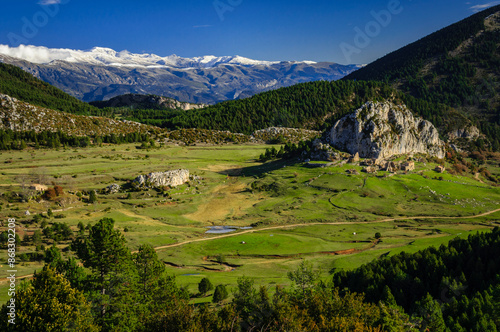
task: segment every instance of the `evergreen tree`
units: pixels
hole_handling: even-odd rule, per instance
[[[140,245],[138,252],[133,255],[133,259],[138,273],[138,278],[139,292],[143,302],[147,302],[148,298],[158,291],[158,286],[161,278],[165,271],[165,266],[158,258],[157,254],[153,247],[149,245]]]
[[[91,190],[89,194],[89,203],[93,204],[96,203],[97,203],[98,200],[96,191],[95,190]]]
[[[202,279],[198,285],[198,289],[200,293],[204,295],[208,292],[213,289],[213,286],[209,279],[205,277],[205,278]]]
[[[8,310],[7,305],[3,305],[1,319],[3,327],[1,331],[17,331],[21,332],[30,331],[99,331],[99,329],[93,322],[90,306],[82,292],[71,287],[69,282],[60,274],[55,271],[53,267],[45,266],[41,272],[36,274],[32,280],[26,285],[20,287],[17,292],[15,298],[15,303],[16,313],[15,324],[8,324]]]
[[[425,331],[442,332],[446,330],[446,328],[441,308],[438,302],[432,298],[431,294],[427,294],[427,296],[421,301],[417,302],[416,306],[418,309],[419,314],[422,318],[422,327]]]
[[[316,271],[311,263],[305,260],[303,260],[295,271],[288,272],[287,276],[294,284],[298,293],[297,295],[301,297],[305,301],[307,296],[311,291],[315,283],[319,276],[318,270]]]
[[[219,303],[226,299],[228,297],[228,293],[226,287],[226,286],[221,284],[216,286],[213,297],[213,303]]]
[[[81,244],[76,246],[78,257],[82,260],[85,267],[91,269],[91,275],[88,281],[88,285],[97,316],[96,322],[106,330],[115,329],[129,329],[136,325],[135,307],[126,304],[135,300],[127,297],[134,296],[133,288],[135,283],[135,272],[132,268],[131,256],[124,237],[118,230],[114,230],[114,219],[104,218],[91,227],[88,238],[85,238]]]

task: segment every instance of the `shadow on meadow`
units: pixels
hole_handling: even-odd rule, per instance
[[[232,169],[224,170],[217,173],[229,176],[262,177],[266,173],[274,171],[282,168],[286,166],[290,166],[296,163],[290,160],[277,160],[276,161],[272,161],[259,165]]]

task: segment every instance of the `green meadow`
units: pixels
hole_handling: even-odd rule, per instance
[[[439,246],[456,237],[465,237],[476,232],[489,230],[500,223],[500,212],[473,217],[500,209],[500,188],[480,178],[434,173],[435,163],[417,163],[415,171],[393,175],[386,172],[371,174],[362,173],[360,166],[348,164],[340,167],[308,168],[304,163],[287,161],[258,162],[257,158],[270,145],[166,146],[156,149],[142,150],[131,144],[75,149],[12,151],[0,152],[0,230],[5,231],[8,217],[17,219],[17,233],[24,242],[18,249],[17,255],[36,252],[36,248],[29,240],[35,231],[41,229],[41,222],[33,219],[38,213],[49,227],[55,222],[67,223],[76,234],[78,223],[92,224],[105,217],[114,218],[116,227],[124,233],[132,252],[142,244],[150,244],[156,248],[169,273],[176,276],[179,284],[188,286],[191,293],[197,293],[197,283],[207,275],[214,285],[223,284],[234,287],[239,276],[254,277],[257,284],[288,284],[287,272],[298,266],[303,259],[310,260],[319,269],[324,280],[329,280],[332,273],[340,269],[351,269],[378,258],[403,252],[414,252],[429,246]],[[100,191],[114,183],[126,187],[137,175],[180,168],[188,169],[196,178],[188,183],[169,190],[122,191],[112,195]],[[19,196],[31,182],[62,186],[64,194],[52,200],[36,200],[22,201]],[[7,251],[0,250],[0,300],[6,300]],[[28,276],[44,265],[39,261],[18,261],[17,276]],[[206,234],[209,226],[253,227],[224,234]],[[89,190],[99,190],[97,203],[88,203]],[[69,246],[70,241],[57,241],[56,245],[63,249]],[[492,173],[498,173],[498,164],[488,163]],[[43,244],[46,249],[55,242],[44,237]],[[356,169],[360,175],[349,175],[346,170]],[[55,217],[47,217],[50,208]],[[207,297],[194,302],[210,301]],[[375,238],[376,233],[382,234],[380,239]]]

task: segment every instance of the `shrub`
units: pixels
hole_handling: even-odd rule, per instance
[[[228,292],[225,286],[223,285],[217,285],[215,289],[212,302],[215,303],[219,303],[226,299],[228,296]]]
[[[63,188],[61,186],[57,185],[55,185],[54,188],[55,192],[57,196],[61,196],[63,193]]]
[[[209,279],[205,277],[200,282],[198,286],[198,289],[201,294],[205,294],[209,291],[213,289],[213,286]]]
[[[47,200],[52,200],[56,198],[57,196],[57,194],[54,188],[50,188],[46,190],[43,197]]]

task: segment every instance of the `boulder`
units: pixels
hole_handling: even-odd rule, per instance
[[[337,149],[348,152],[354,155],[359,152],[359,157],[365,158],[386,159],[394,155],[422,153],[444,159],[445,153],[444,141],[440,140],[438,131],[430,122],[413,116],[412,112],[403,105],[397,105],[387,101],[385,102],[368,102],[359,109],[343,117],[334,125],[329,134],[330,144]]]
[[[181,169],[164,172],[156,172],[150,173],[146,175],[140,175],[133,181],[133,185],[137,188],[164,187],[173,187],[181,185],[189,181],[189,171],[184,169]]]
[[[106,193],[111,194],[117,193],[119,192],[121,188],[120,185],[116,184],[112,184],[105,188]]]

